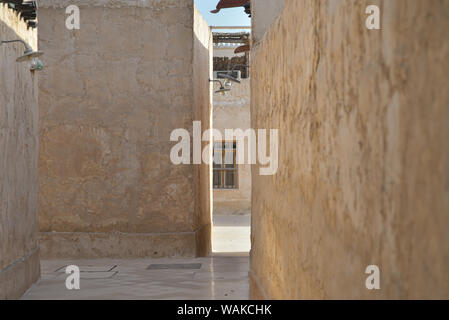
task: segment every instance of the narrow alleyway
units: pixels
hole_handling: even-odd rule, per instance
[[[187,300],[242,300],[231,307],[233,315],[251,315],[250,305],[268,316],[268,307],[280,300],[449,300],[449,36],[449,0],[406,1],[302,0],[68,0],[0,0],[0,300],[157,300],[153,309],[171,314],[160,300],[178,300],[174,305],[185,305],[179,316],[191,315]],[[282,308],[273,311],[294,313],[302,307]]]

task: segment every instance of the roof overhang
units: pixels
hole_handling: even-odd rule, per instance
[[[37,1],[21,0],[0,0],[0,4],[1,3],[7,4],[9,8],[17,12],[23,20],[27,23],[28,27],[35,28],[37,25]]]
[[[217,5],[215,10],[212,10],[211,13],[218,13],[221,9],[232,8],[240,7],[244,7],[246,13],[251,17],[251,13],[250,0],[220,0]]]

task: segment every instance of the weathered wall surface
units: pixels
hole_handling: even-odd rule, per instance
[[[42,253],[45,257],[130,257],[193,256],[201,253],[196,244],[201,228],[210,224],[210,210],[199,205],[210,197],[204,193],[209,181],[204,172],[198,176],[193,165],[175,166],[170,162],[170,150],[175,143],[169,141],[172,130],[182,127],[192,132],[192,121],[198,116],[207,118],[209,87],[207,81],[200,87],[204,92],[193,94],[194,81],[202,76],[194,76],[194,59],[202,59],[207,55],[204,47],[201,57],[196,56],[197,39],[194,30],[194,11],[193,0],[145,1],[61,1],[45,0],[40,2],[40,25],[39,44],[46,53],[47,69],[41,74],[40,89],[40,133],[41,143],[39,169],[40,201],[39,209]],[[65,26],[65,7],[73,3],[80,7],[81,30],[68,30]],[[194,107],[196,102],[201,103],[202,115]],[[205,71],[210,62],[206,59],[203,66]]]
[[[224,96],[220,94],[214,94],[213,109],[213,119],[214,128],[219,130],[224,137],[226,129],[241,129],[245,131],[250,128],[250,79],[241,79],[241,84],[233,84],[231,91]],[[240,164],[238,167],[238,188],[231,190],[220,190],[216,189],[213,191],[214,201],[214,214],[224,215],[233,214],[251,214],[251,164]],[[215,84],[215,90],[219,89],[219,84]],[[248,149],[246,143],[245,156],[247,155]],[[244,146],[237,145],[238,150]]]
[[[274,23],[278,16],[281,14],[284,7],[284,0],[251,0],[252,24],[252,40],[254,45],[261,41],[272,23]]]
[[[30,72],[28,63],[17,63],[15,59],[24,54],[24,46],[20,42],[0,45],[0,222],[0,299],[14,299],[20,297],[27,289],[33,283],[39,278],[40,271],[37,235],[37,169],[38,147],[38,100],[37,75]],[[27,28],[26,23],[4,5],[0,3],[0,40],[23,39],[33,48],[37,49],[37,31]]]
[[[256,128],[278,128],[280,137],[279,154],[279,170],[275,176],[259,176],[257,166],[253,166],[252,240],[251,277],[253,298],[449,298],[449,167],[449,58],[449,0],[374,1],[350,0],[286,0],[283,15],[269,30],[263,42],[252,51],[252,126]],[[370,4],[379,4],[382,12],[382,31],[365,29],[365,8]],[[381,290],[368,291],[365,287],[366,267],[372,264],[379,265],[381,272]]]

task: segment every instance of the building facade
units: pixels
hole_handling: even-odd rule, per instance
[[[225,84],[230,91],[223,93],[215,93],[213,100],[213,128],[219,130],[222,136],[220,140],[215,137],[214,152],[214,160],[222,159],[213,165],[213,199],[214,215],[247,215],[251,213],[251,165],[246,161],[242,164],[237,162],[237,152],[242,150],[247,156],[248,148],[248,140],[240,141],[236,139],[228,140],[225,136],[225,130],[240,130],[244,132],[250,128],[250,70],[244,65],[249,65],[248,53],[234,53],[235,49],[249,39],[250,33],[214,33],[214,76]],[[224,80],[223,74],[233,72],[233,76],[237,77],[240,83],[231,83]],[[220,90],[220,86],[217,82],[214,86],[214,91]]]
[[[39,224],[42,255],[47,258],[154,257],[207,255],[210,250],[211,207],[210,172],[208,165],[173,165],[169,153],[175,142],[170,141],[171,132],[180,127],[192,133],[192,122],[200,119],[204,130],[210,127],[211,104],[212,40],[208,26],[194,6],[193,0],[145,1],[62,1],[42,0],[40,4],[39,45],[46,53],[47,68],[41,73],[40,89],[40,111]],[[70,3],[80,7],[80,30],[70,30],[65,27],[66,8]]]

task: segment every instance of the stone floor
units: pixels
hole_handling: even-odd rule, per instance
[[[227,216],[224,215],[220,216],[214,216],[213,241],[213,252],[228,252],[249,253],[251,247],[250,240],[250,235],[251,215],[231,215]]]
[[[41,261],[41,279],[29,289],[22,299],[159,299],[187,300],[207,299],[226,299],[244,300],[249,298],[249,281],[248,277],[249,263],[249,216],[224,216],[214,218],[214,232],[213,247],[215,252],[211,257],[192,259],[155,259],[123,260],[107,259],[70,261],[66,260],[47,260]],[[81,270],[80,290],[67,290],[65,284],[66,277],[65,269],[67,265],[77,265]]]

